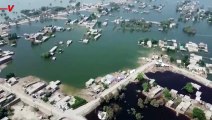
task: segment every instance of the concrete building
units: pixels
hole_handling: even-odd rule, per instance
[[[188,43],[186,43],[186,48],[187,48],[189,52],[198,52],[199,48],[198,50],[198,45],[196,43],[190,42]]]
[[[55,104],[56,107],[64,111],[69,109],[68,101],[69,102],[71,98],[70,96],[67,96],[63,98]]]
[[[184,114],[188,109],[191,105],[191,102],[182,102],[176,107],[176,111],[179,113],[180,113]]]
[[[1,58],[0,59],[0,65],[4,64],[12,60],[12,56],[5,56]]]
[[[62,95],[58,92],[56,93],[51,97],[49,98],[49,102],[52,103],[54,103],[52,102],[56,103],[62,99]]]
[[[85,84],[85,85],[87,88],[91,86],[94,82],[94,78],[93,80],[92,78],[88,80]]]
[[[9,79],[8,78],[7,83],[9,83],[11,86],[17,83],[19,81],[15,78],[13,77]]]
[[[178,91],[173,89],[172,90],[171,88],[170,93],[172,96],[172,97],[176,98],[177,96]]]
[[[150,40],[148,41],[147,42],[147,47],[151,48],[152,46],[152,41]]]
[[[164,47],[166,43],[162,40],[159,40],[158,45],[161,49],[162,48]]]
[[[52,92],[57,91],[55,90],[59,89],[59,84],[62,83],[58,80],[56,81],[51,81],[48,86],[46,86],[47,91],[48,90],[52,90]]]
[[[175,103],[171,100],[169,100],[166,104],[167,107],[170,107]]]
[[[192,64],[195,64],[201,60],[203,59],[203,57],[195,54],[190,54],[190,61],[188,61]]]
[[[212,111],[207,110],[206,112],[205,110],[205,115],[207,120],[211,120],[212,116]]]
[[[34,84],[33,83],[30,87],[29,85],[25,90],[26,93],[30,95],[31,95],[36,92],[42,89],[46,86],[46,84],[42,82],[38,82]]]

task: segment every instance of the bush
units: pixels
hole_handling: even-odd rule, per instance
[[[203,110],[200,109],[195,107],[192,112],[192,114],[193,118],[197,118],[199,120],[206,120],[205,114]]]

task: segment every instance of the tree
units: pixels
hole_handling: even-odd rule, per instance
[[[44,53],[43,52],[41,56],[46,59],[47,59],[51,57],[51,54],[48,52]]]
[[[136,116],[136,120],[140,120],[144,117],[140,114],[142,113],[136,113],[135,118]]]
[[[187,26],[183,28],[183,32],[184,32],[189,35],[195,35],[196,34],[196,30],[190,26]]]
[[[80,2],[77,2],[75,6],[75,7],[79,8],[81,4]]]
[[[76,96],[74,96],[75,100],[75,103],[72,105],[70,106],[74,109],[75,109],[87,103],[88,102],[84,99],[80,97]]]
[[[120,101],[121,100],[125,98],[125,94],[123,92],[119,97]]]
[[[6,75],[6,79],[9,79],[16,76],[15,75],[14,73],[10,73]]]
[[[45,96],[41,99],[45,102],[48,102],[48,97]]]
[[[15,111],[9,107],[4,108],[0,107],[0,119],[1,119],[7,116],[13,115],[13,111]]]
[[[150,88],[150,84],[147,82],[146,82],[142,84],[143,90],[146,92],[148,92]]]
[[[159,102],[155,99],[153,99],[150,103],[151,105],[155,107],[159,107]]]
[[[164,97],[169,100],[172,99],[172,96],[170,92],[166,87],[163,92]]]
[[[117,113],[121,111],[123,109],[117,104],[112,104],[112,108],[115,113]]]
[[[166,49],[167,54],[172,54],[176,53],[176,50],[175,50],[168,48],[167,47],[167,51]]]
[[[151,100],[147,97],[146,96],[144,103],[144,104],[148,104],[150,101]]]
[[[102,24],[102,22],[101,21],[97,21],[97,26],[100,28]]]
[[[136,78],[137,80],[142,81],[144,80],[144,76],[143,78],[144,74],[143,73],[139,73]]]
[[[45,95],[47,98],[51,97],[52,93],[50,92],[46,92]]]
[[[141,109],[144,108],[143,100],[140,98],[139,97],[137,104]]]
[[[109,102],[113,97],[113,94],[111,93],[109,93],[106,97],[105,95],[105,100],[108,104]]]
[[[113,109],[109,106],[104,106],[103,109],[107,114],[107,118],[105,119],[109,120],[112,120],[114,117],[114,113]]]
[[[182,62],[185,66],[185,67],[189,65],[190,64],[189,60],[189,56],[187,55],[186,54],[182,60]]]
[[[153,45],[157,45],[158,43],[158,41],[157,40],[153,40],[152,43]]]
[[[204,61],[203,60],[199,60],[201,61],[198,61],[198,63],[201,67],[205,67],[206,65]]]
[[[5,118],[3,117],[7,116],[7,112],[4,108],[0,108],[0,119]]]
[[[8,39],[11,40],[18,39],[18,37],[16,33],[13,33],[8,35]]]
[[[193,118],[197,118],[199,120],[206,120],[205,114],[203,110],[200,109],[195,107],[192,112],[192,114]]]
[[[173,57],[170,57],[170,61],[172,64],[175,60]]]
[[[187,83],[183,88],[185,90],[189,93],[193,93],[194,92],[194,88],[192,84],[191,83]]]
[[[3,40],[3,36],[2,38],[0,34],[0,40]]]

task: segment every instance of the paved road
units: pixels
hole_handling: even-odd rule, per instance
[[[177,66],[171,65],[171,67],[179,73],[184,75],[194,80],[195,81],[196,81],[208,87],[212,88],[212,81],[209,80],[196,74],[184,69],[176,67]]]
[[[51,114],[57,116],[59,118],[65,117],[71,120],[85,120],[85,118],[81,116],[75,114],[73,110],[70,110],[69,113],[67,113],[63,112],[55,107],[53,107],[53,106],[38,99],[34,99],[30,96],[24,93],[23,89],[21,90],[17,88],[19,87],[15,86],[12,87],[5,83],[1,83],[0,86],[0,88],[6,91],[8,91],[12,93],[17,94],[15,95],[19,98],[25,103],[33,107],[35,107],[39,108],[39,110],[45,113]],[[4,79],[0,79],[1,80],[2,80]]]
[[[135,77],[136,79],[138,73],[142,72],[146,69],[150,68],[155,65],[155,61],[152,61],[136,69],[136,71],[128,76],[127,78],[119,82],[113,86],[108,89],[104,91],[103,92],[100,96],[99,98],[96,99],[90,102],[83,106],[82,106],[75,110],[75,113],[79,115],[85,116],[86,115],[96,108],[100,103],[100,98],[101,97],[103,97],[109,94],[110,93],[115,91],[120,87],[124,85],[126,85],[131,81],[135,80]]]

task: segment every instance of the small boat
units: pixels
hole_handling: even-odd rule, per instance
[[[56,60],[56,57],[52,57],[52,60]]]
[[[87,39],[83,39],[82,42],[86,44],[90,41]]]
[[[90,41],[87,39],[82,39],[84,40],[80,40],[78,41],[86,44]]]
[[[60,41],[59,44],[62,45],[63,43],[63,41]]]
[[[67,40],[66,44],[67,44],[68,47],[72,42],[72,40]]]
[[[70,28],[66,28],[66,30],[70,31],[72,29]]]
[[[9,46],[13,47],[17,45],[16,44],[12,44]]]
[[[62,49],[58,49],[58,53],[60,53],[60,54],[64,52]]]

